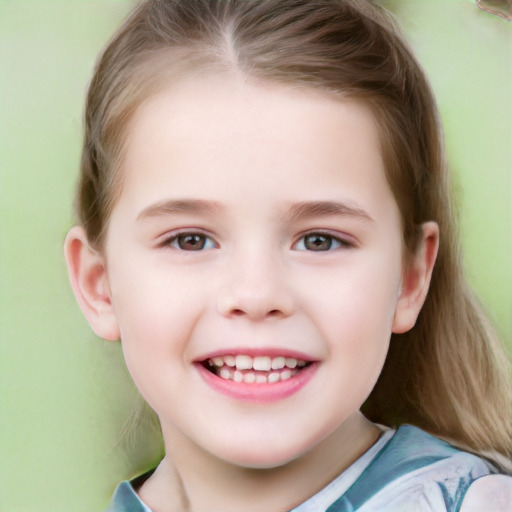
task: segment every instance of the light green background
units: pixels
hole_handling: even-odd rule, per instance
[[[127,1],[74,1],[0,0],[0,421],[0,510],[8,512],[65,512],[102,510],[117,482],[150,466],[161,451],[156,436],[121,435],[120,430],[138,401],[125,371],[118,344],[95,339],[78,309],[68,285],[61,247],[66,231],[72,223],[72,198],[79,160],[82,101],[96,54],[132,3]],[[478,10],[471,0],[385,1],[403,22],[418,55],[431,78],[445,122],[448,157],[457,182],[467,273],[507,344],[512,347],[512,211],[511,207],[512,135],[512,25]]]

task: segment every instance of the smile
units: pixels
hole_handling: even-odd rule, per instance
[[[251,355],[242,352],[238,353],[215,354],[195,363],[195,367],[206,384],[215,391],[236,400],[266,403],[284,399],[296,393],[306,386],[315,374],[320,362],[304,358],[296,353],[280,353],[276,351],[272,354],[265,354],[259,353]]]
[[[206,368],[219,377],[223,379],[240,383],[259,384],[275,383],[288,380],[296,375],[309,364],[307,361],[289,357],[279,356],[275,357],[265,356],[258,356],[254,357],[243,355],[229,355],[216,357],[209,359],[206,363]]]

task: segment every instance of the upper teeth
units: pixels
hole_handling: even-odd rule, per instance
[[[293,358],[287,358],[283,356],[274,357],[264,356],[260,356],[252,357],[248,355],[240,354],[235,356],[230,355],[215,357],[209,360],[210,365],[215,367],[222,368],[223,366],[234,367],[238,370],[249,370],[266,371],[283,369],[285,367],[292,369],[297,367],[302,367],[306,365],[306,361]]]

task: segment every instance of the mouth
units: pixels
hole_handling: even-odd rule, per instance
[[[260,384],[273,384],[289,380],[296,376],[311,365],[312,363],[303,359],[290,357],[279,355],[274,357],[263,355],[254,357],[244,354],[233,355],[229,354],[210,358],[201,362],[201,365],[212,374],[226,381],[232,381],[238,383],[252,384],[256,385]]]
[[[261,403],[268,403],[288,398],[307,386],[317,372],[321,361],[314,360],[306,355],[294,351],[274,349],[266,350],[262,349],[249,351],[243,349],[235,351],[207,354],[204,359],[196,360],[195,365],[201,378],[211,389],[238,401],[245,401]]]

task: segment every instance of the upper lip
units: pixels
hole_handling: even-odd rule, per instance
[[[195,362],[201,362],[218,357],[244,355],[252,357],[265,356],[273,358],[281,356],[287,358],[291,358],[307,362],[314,362],[316,359],[310,355],[303,352],[291,349],[274,347],[261,348],[234,347],[221,349],[210,352],[195,359]]]

